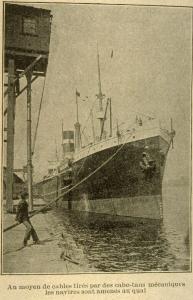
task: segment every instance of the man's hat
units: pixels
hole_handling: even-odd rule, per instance
[[[28,197],[28,192],[27,191],[23,191],[22,193],[21,191],[21,198],[24,199]]]

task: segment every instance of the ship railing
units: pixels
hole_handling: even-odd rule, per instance
[[[131,129],[123,130],[121,131],[119,136],[116,135],[112,137],[109,137],[105,139],[103,139],[98,142],[93,143],[86,146],[79,151],[77,152],[78,156],[82,154],[84,154],[83,157],[87,156],[91,151],[92,153],[92,148],[98,147],[99,149],[101,148],[100,145],[108,143],[111,141],[113,146],[115,140],[118,140],[118,144],[122,143],[122,142],[127,135],[131,135],[131,139],[133,135],[133,134],[140,133],[144,132],[144,133],[149,131],[152,130],[159,130],[159,126],[154,126],[149,128],[144,128],[134,127]],[[85,152],[90,151],[87,153]]]
[[[106,142],[112,141],[118,138],[120,142],[125,135],[135,133],[135,134],[138,133],[147,132],[151,130],[160,130],[164,133],[168,135],[170,135],[170,133],[167,129],[162,126],[160,120],[158,119],[153,119],[149,120],[145,120],[142,124],[141,126],[135,122],[134,121],[132,125],[130,122],[130,125],[126,125],[126,122],[122,123],[122,126],[124,126],[124,128],[120,128],[119,131],[119,137],[115,131],[112,137],[108,137],[104,139],[98,141],[92,142],[88,144],[81,148],[78,152],[80,154],[92,149],[92,147],[95,147]]]

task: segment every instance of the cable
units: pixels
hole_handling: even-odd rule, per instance
[[[46,80],[46,74],[45,74],[43,87],[41,97],[39,109],[38,114],[37,124],[36,125],[34,137],[33,144],[32,157],[33,155],[35,150],[35,146],[37,135],[38,128],[39,124],[40,116],[42,104],[44,92]]]
[[[67,191],[60,195],[56,198],[51,201],[46,205],[42,208],[33,213],[30,217],[31,218],[41,212],[48,208],[53,204],[57,202],[59,199],[63,197],[67,194],[75,189],[80,185],[91,177],[96,173],[110,161],[120,152],[127,142],[131,135],[131,133],[125,140],[123,144],[120,145],[120,146],[112,156],[111,156],[105,161],[97,168],[87,176],[81,180],[76,184],[67,190]],[[4,229],[3,232],[5,232],[19,225],[21,223],[16,223]]]
[[[63,190],[67,189],[70,185],[69,185],[67,186],[66,186],[60,189],[58,189],[49,193],[43,194],[38,195],[38,196],[43,197],[50,195]]]

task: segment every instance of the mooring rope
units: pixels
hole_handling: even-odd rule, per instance
[[[34,137],[32,151],[32,155],[34,155],[35,148],[37,136],[38,129],[40,118],[41,111],[43,99],[45,87],[46,81],[46,73],[45,76],[43,86],[41,97],[40,102],[38,113],[37,123],[36,125]]]
[[[69,188],[70,185],[68,185],[62,188],[58,189],[57,189],[49,193],[44,194],[40,194],[40,196],[38,193],[39,198],[40,197],[43,197],[54,194],[57,192],[64,190],[68,188]]]
[[[62,194],[60,195],[56,198],[51,201],[46,205],[40,209],[34,212],[29,218],[31,218],[36,215],[50,207],[52,204],[57,203],[58,200],[69,193],[70,192],[77,188],[80,185],[86,181],[95,174],[109,162],[120,152],[127,142],[131,135],[132,134],[130,134],[120,146],[113,155],[112,155],[97,168],[92,172],[84,178],[77,183]],[[15,223],[10,226],[9,226],[2,231],[4,232],[8,231],[11,229],[19,225],[20,223],[16,222],[18,223]]]

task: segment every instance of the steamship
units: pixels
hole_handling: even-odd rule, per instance
[[[141,117],[136,117],[133,125],[122,130],[118,123],[114,131],[112,127],[112,119],[111,98],[106,99],[102,92],[101,86],[99,53],[97,53],[98,79],[98,83],[99,91],[97,96],[99,103],[99,110],[97,118],[99,122],[100,132],[99,137],[95,136],[94,124],[92,125],[93,139],[89,144],[83,147],[81,143],[81,128],[78,115],[78,99],[80,95],[76,89],[77,118],[74,131],[63,131],[63,151],[65,158],[63,162],[50,169],[48,175],[36,185],[39,189],[41,194],[48,201],[56,198],[61,206],[68,210],[114,216],[159,220],[163,219],[162,191],[162,183],[167,156],[170,146],[173,142],[175,132],[172,127],[172,121],[170,131],[162,127],[159,121],[150,117],[144,119]],[[107,118],[108,113],[109,134],[104,130]],[[69,193],[65,193],[69,187],[71,189]]]

